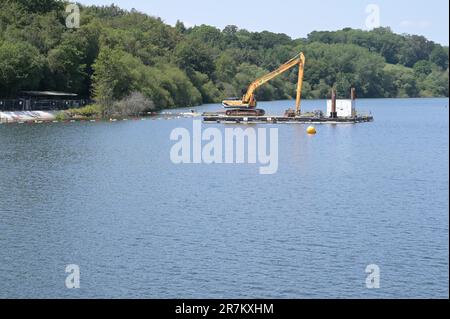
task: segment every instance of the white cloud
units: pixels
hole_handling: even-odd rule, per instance
[[[401,20],[400,26],[403,28],[415,28],[424,29],[428,28],[433,24],[428,20],[419,20],[421,21],[413,20],[403,20],[402,22]]]

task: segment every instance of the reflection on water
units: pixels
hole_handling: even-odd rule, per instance
[[[0,297],[122,297],[141,298],[194,297],[230,298],[251,297],[297,298],[322,297],[448,297],[448,99],[420,99],[416,100],[360,100],[359,109],[374,113],[375,123],[339,126],[319,125],[316,137],[305,134],[306,125],[279,125],[279,169],[277,174],[263,177],[253,165],[174,165],[170,160],[170,132],[177,127],[192,129],[192,119],[117,122],[22,125],[0,125]],[[81,265],[81,290],[67,290],[64,286],[66,264]],[[381,290],[365,289],[365,267],[374,262],[381,268]],[[293,101],[260,103],[272,113],[282,113]],[[304,110],[324,108],[324,101],[305,101]],[[198,110],[217,110],[221,105],[206,105]],[[223,129],[223,125],[211,125]]]

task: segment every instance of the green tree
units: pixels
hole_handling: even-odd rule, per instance
[[[143,71],[142,76],[141,89],[147,96],[153,100],[158,108],[181,107],[188,107],[201,104],[202,102],[202,97],[200,93],[184,72],[175,66],[171,65],[160,65],[155,67],[146,67]]]
[[[195,71],[190,73],[190,79],[193,85],[198,89],[201,94],[203,103],[209,103],[218,102],[220,96],[221,96],[220,92],[217,87],[213,82],[209,80],[208,76],[197,71]]]
[[[12,95],[24,88],[70,91],[97,98],[103,103],[128,96],[132,92],[141,93],[154,102],[156,108],[193,105],[205,102],[216,102],[231,95],[241,95],[252,81],[277,67],[302,50],[307,56],[304,97],[324,98],[334,85],[342,96],[347,96],[351,85],[357,87],[360,97],[439,96],[448,95],[448,49],[421,36],[394,34],[391,29],[383,27],[368,31],[347,28],[331,32],[313,32],[304,39],[292,39],[288,36],[267,31],[253,32],[230,25],[221,30],[205,25],[187,28],[179,20],[174,28],[157,18],[133,10],[127,11],[115,6],[81,6],[81,29],[69,30],[65,25],[64,1],[50,0],[3,0],[0,6],[0,35],[2,78],[0,95]],[[295,97],[295,85],[297,81],[297,68],[289,71],[258,89],[257,99],[282,99]],[[27,60],[28,66],[21,62]]]
[[[74,33],[67,36],[63,42],[48,53],[48,62],[49,68],[52,73],[52,77],[55,89],[62,91],[66,90],[86,96],[89,92],[89,76],[87,72],[87,53],[88,43],[86,38]]]
[[[47,12],[55,10],[62,10],[63,8],[64,3],[62,1],[52,0],[5,0],[8,1],[16,2],[19,4],[28,11],[41,13],[43,12]]]
[[[178,20],[177,21],[175,27],[176,31],[181,34],[185,34],[187,31],[187,29],[182,21]]]
[[[229,82],[235,76],[237,68],[236,62],[234,60],[228,53],[223,53],[216,59],[215,64],[215,77],[219,80],[225,82]]]
[[[43,58],[37,49],[28,43],[20,42],[13,43],[8,41],[6,41],[0,44],[0,96],[13,96],[23,89],[34,89],[38,88],[43,75],[43,71],[45,63]]]
[[[388,97],[419,97],[419,90],[413,70],[409,68],[405,67],[401,65],[393,65],[387,64],[384,68],[385,78],[385,86],[389,92]]]
[[[187,36],[187,40],[191,42],[195,42],[202,43],[206,45],[210,48],[222,48],[223,40],[223,35],[220,30],[214,27],[205,25],[197,26],[190,29],[189,35]]]
[[[448,47],[446,48],[441,47],[443,46],[436,45],[431,53],[430,57],[430,61],[437,65],[443,69],[447,69],[449,66],[449,54]]]
[[[311,92],[311,96],[316,99],[323,99],[329,96],[331,90],[331,86],[326,83],[325,80],[321,79],[317,85],[314,85]]]
[[[449,74],[448,69],[444,71],[433,70],[427,77],[420,81],[419,86],[420,84],[421,94],[419,95],[426,97],[449,97],[449,85],[448,87],[449,79]]]
[[[184,41],[179,43],[176,47],[174,52],[174,56],[175,62],[179,67],[187,72],[197,71],[205,74],[211,77],[215,71],[215,67],[214,62],[212,56],[208,47],[201,42],[195,40],[191,41]]]
[[[425,60],[421,60],[421,61],[416,62],[413,67],[413,69],[415,73],[418,78],[429,75],[432,72],[433,68],[433,64],[429,61]]]
[[[134,91],[138,91],[138,88],[136,87],[137,69],[141,66],[141,62],[126,52],[116,49],[111,49],[107,47],[103,47],[100,51],[99,55],[93,67],[94,71],[93,78],[93,85],[94,97],[99,104],[104,105],[110,104],[115,100],[120,100]]]

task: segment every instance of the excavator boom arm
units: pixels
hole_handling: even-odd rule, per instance
[[[300,53],[299,71],[298,74],[297,92],[296,101],[296,115],[300,115],[301,111],[300,107],[301,105],[301,97],[303,84],[304,72],[304,68],[306,60],[304,54]]]
[[[246,93],[243,98],[243,102],[246,103],[251,100],[254,93],[256,89],[271,80],[287,71],[293,67],[299,64],[301,71],[303,80],[303,67],[305,62],[305,58],[302,52],[300,54],[288,61],[282,65],[276,70],[267,74],[251,83]],[[300,79],[300,73],[299,75],[299,81]]]
[[[257,114],[260,116],[264,114],[264,110],[253,110],[256,108],[257,102],[254,95],[255,90],[264,84],[287,71],[293,67],[299,66],[298,82],[297,87],[296,108],[295,115],[300,115],[300,108],[303,80],[305,60],[305,57],[303,53],[299,53],[299,54],[279,67],[278,69],[263,76],[251,83],[246,93],[242,98],[242,100],[238,99],[232,99],[224,100],[222,103],[225,108],[236,109],[231,111],[227,111],[227,115],[244,114],[246,115],[251,114]]]

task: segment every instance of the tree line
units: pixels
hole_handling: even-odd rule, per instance
[[[225,98],[242,95],[250,82],[280,65],[302,50],[307,58],[303,98],[325,98],[334,86],[340,95],[347,95],[351,86],[357,87],[359,97],[377,98],[388,97],[448,97],[449,49],[420,36],[395,34],[388,28],[380,28],[369,31],[357,30],[349,28],[333,32],[313,32],[303,39],[293,39],[286,35],[269,32],[251,32],[233,25],[221,29],[206,25],[187,27],[180,21],[174,26],[167,25],[160,19],[134,10],[127,11],[115,6],[81,6],[80,29],[67,29],[66,24],[65,2],[54,0],[3,0],[0,5],[0,97],[12,97],[22,90],[51,90],[72,92],[94,99],[99,105],[108,105],[128,98],[137,92],[146,97],[156,109],[218,102]],[[295,96],[297,73],[293,70],[260,88],[256,93],[259,100],[288,99]]]

